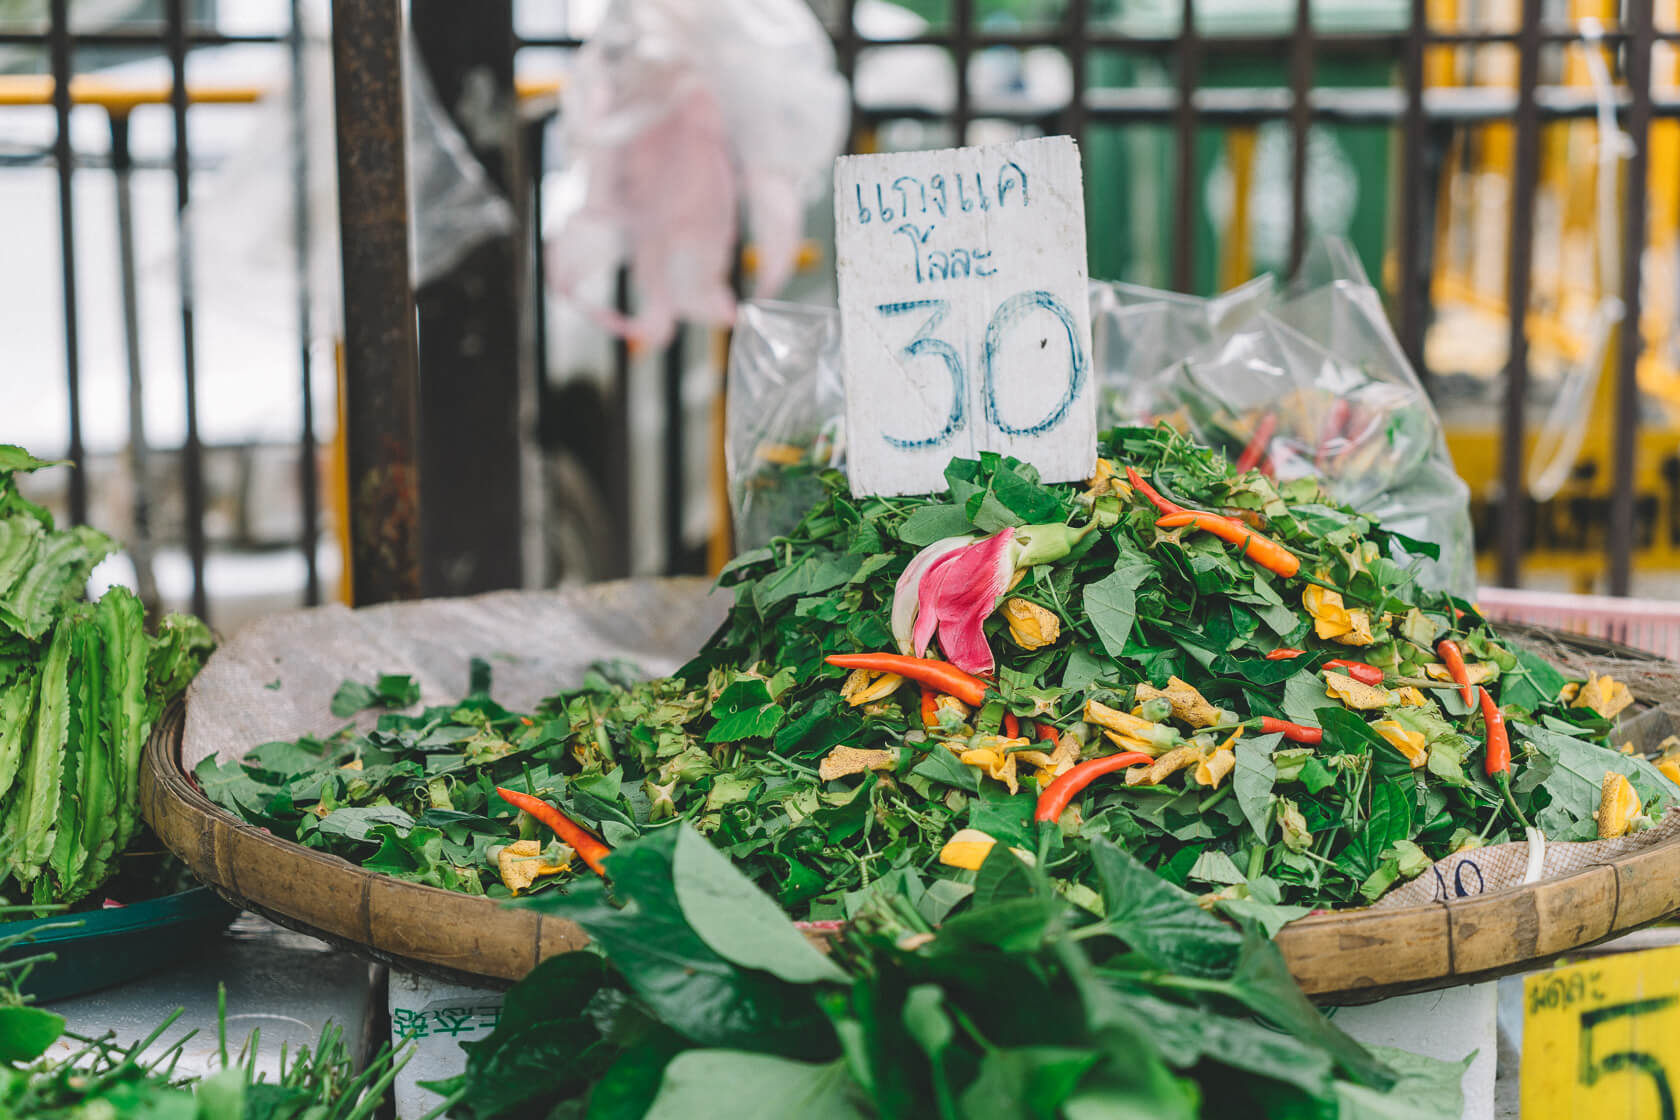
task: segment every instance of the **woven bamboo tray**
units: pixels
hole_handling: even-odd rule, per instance
[[[206,799],[180,766],[186,707],[178,703],[165,713],[147,745],[139,786],[143,815],[162,841],[224,898],[282,924],[402,969],[456,982],[502,987],[524,976],[540,959],[582,947],[588,939],[576,924],[367,871],[339,858],[283,841],[230,815]],[[1544,966],[1553,958],[1658,920],[1680,909],[1680,835],[1636,852],[1559,877],[1477,896],[1406,907],[1314,916],[1290,924],[1276,940],[1306,993],[1323,1003],[1361,1003],[1401,994],[1469,983]],[[1653,743],[1670,729],[1669,706],[1680,703],[1680,667],[1609,642],[1512,625],[1507,634],[1577,669],[1614,667],[1649,707],[1633,734],[1636,742]]]

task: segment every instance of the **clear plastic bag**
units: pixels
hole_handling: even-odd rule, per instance
[[[1316,475],[1332,495],[1396,532],[1440,546],[1441,558],[1426,564],[1427,579],[1460,595],[1473,595],[1476,582],[1467,486],[1453,468],[1439,417],[1390,328],[1378,294],[1368,283],[1350,247],[1336,239],[1315,244],[1296,283],[1284,292],[1265,278],[1209,300],[1120,285],[1093,285],[1094,360],[1103,389],[1104,424],[1165,419],[1203,443],[1224,450],[1234,463],[1258,466],[1280,480]]]
[[[754,300],[741,306],[729,356],[724,450],[737,544],[742,550],[755,547],[790,529],[821,495],[818,471],[843,464],[843,397],[838,311],[807,305]]]
[[[306,8],[301,120],[295,109],[291,74],[283,73],[252,113],[249,141],[210,175],[187,209],[187,225],[193,249],[194,302],[202,323],[221,319],[245,329],[294,330],[297,282],[297,205],[301,188],[307,211],[307,276],[314,333],[322,338],[339,334],[342,316],[333,73],[324,15]],[[493,184],[438,99],[411,36],[405,38],[404,55],[412,275],[417,288],[445,274],[483,241],[511,233],[518,223],[511,205]],[[158,275],[173,268],[172,254],[160,254],[150,265]]]
[[[818,20],[800,0],[618,0],[578,55],[568,81],[558,137],[581,201],[550,227],[549,280],[556,291],[582,304],[607,328],[654,347],[668,343],[679,318],[726,326],[736,309],[729,282],[738,208],[744,208],[757,257],[755,293],[773,296],[793,272],[805,200],[823,182],[843,140],[848,114],[847,86],[835,69],[832,45]],[[589,293],[612,289],[599,281],[626,262],[631,269],[639,304],[631,317],[589,299]]]
[[[1440,560],[1425,562],[1425,578],[1462,596],[1474,594],[1475,572],[1467,486],[1453,468],[1439,419],[1389,326],[1379,299],[1344,242],[1326,240],[1314,247],[1297,282],[1285,291],[1265,276],[1210,300],[1118,283],[1091,283],[1091,317],[1101,425],[1165,419],[1203,443],[1224,450],[1233,462],[1260,467],[1280,480],[1317,475],[1333,495],[1399,533],[1440,546]],[[842,464],[843,392],[839,373],[838,312],[757,303],[743,309],[730,360],[728,465],[738,548],[752,548],[791,528],[811,498],[810,467]]]

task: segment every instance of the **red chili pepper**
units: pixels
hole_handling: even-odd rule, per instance
[[[1234,473],[1240,475],[1255,467],[1259,463],[1267,448],[1277,427],[1276,413],[1268,412],[1259,422],[1253,435],[1241,454],[1234,467]]]
[[[1035,821],[1056,821],[1074,797],[1100,776],[1136,765],[1154,762],[1151,756],[1138,752],[1123,752],[1080,763],[1053,781],[1039,796],[1034,817]]]
[[[1060,736],[1056,728],[1046,723],[1032,723],[1036,738],[1049,742],[1053,748],[1060,747]]]
[[[1511,755],[1508,734],[1502,714],[1485,687],[1478,687],[1481,714],[1485,722],[1487,738],[1486,745],[1485,771],[1488,776],[1509,772]]]
[[[1242,545],[1242,555],[1263,568],[1286,578],[1292,577],[1298,573],[1300,566],[1299,558],[1279,544],[1260,534],[1245,524],[1210,513],[1202,512],[1182,512],[1161,517],[1154,523],[1161,528],[1191,526],[1211,534],[1229,543]]]
[[[894,673],[954,697],[973,707],[979,707],[985,700],[986,682],[945,661],[890,653],[831,654],[825,659],[828,664],[843,668]]]
[[[1366,663],[1344,659],[1334,659],[1325,663],[1323,668],[1340,670],[1348,676],[1361,683],[1373,686],[1381,685],[1385,678],[1385,672],[1379,667]]]
[[[1131,466],[1127,465],[1125,469],[1128,480],[1137,492],[1141,494],[1163,514],[1185,513],[1185,508],[1163,497]]]
[[[929,728],[937,726],[939,722],[937,699],[937,692],[924,684],[921,688],[921,713],[924,726]]]
[[[1478,686],[1479,704],[1486,728],[1485,772],[1495,783],[1516,820],[1526,829],[1529,823],[1514,798],[1510,785],[1511,754],[1508,731],[1501,712],[1485,687]]]
[[[527,813],[552,829],[562,840],[573,848],[584,862],[599,875],[605,875],[604,858],[612,852],[608,846],[546,801],[498,786],[496,792],[504,801]]]
[[[1285,739],[1302,744],[1316,746],[1322,744],[1323,734],[1321,729],[1307,726],[1274,717],[1265,716],[1259,721],[1262,733],[1281,733]]]
[[[1287,647],[1280,647],[1264,655],[1267,660],[1280,660],[1293,659],[1301,656],[1306,652],[1300,649]]]
[[[1473,702],[1472,686],[1469,681],[1467,669],[1460,649],[1457,643],[1449,639],[1443,639],[1437,643],[1436,652],[1447,668],[1453,679],[1460,687],[1463,700],[1467,705]]]
[[[1020,737],[1020,723],[1018,719],[1013,713],[1005,711],[1002,720],[1002,729],[1004,737],[1012,739]]]

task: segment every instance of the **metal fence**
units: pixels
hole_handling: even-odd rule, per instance
[[[1070,135],[1083,142],[1093,126],[1154,124],[1171,127],[1175,149],[1171,257],[1172,286],[1191,288],[1197,198],[1194,135],[1203,126],[1239,127],[1280,120],[1289,127],[1289,272],[1302,260],[1308,226],[1307,151],[1309,129],[1319,122],[1393,128],[1399,135],[1397,261],[1391,307],[1401,344],[1428,385],[1423,341],[1430,314],[1436,215],[1428,133],[1433,129],[1469,130],[1507,122],[1515,128],[1515,169],[1510,198],[1507,292],[1508,337],[1501,425],[1500,496],[1492,527],[1497,536],[1498,584],[1518,586],[1532,514],[1523,479],[1529,384],[1528,314],[1534,254],[1534,202],[1542,124],[1593,116],[1597,102],[1580,91],[1542,82],[1542,50],[1602,44],[1614,52],[1620,87],[1614,110],[1633,147],[1624,180],[1621,284],[1626,311],[1618,339],[1612,473],[1605,560],[1611,594],[1628,594],[1635,537],[1634,451],[1639,427],[1637,369],[1650,126],[1652,119],[1680,117],[1680,101],[1652,97],[1652,44],[1680,41],[1680,32],[1653,27],[1653,0],[1624,0],[1620,21],[1592,41],[1580,25],[1547,18],[1542,0],[1522,0],[1515,28],[1466,32],[1432,27],[1428,0],[1411,0],[1404,30],[1379,33],[1334,33],[1316,30],[1310,0],[1294,0],[1294,26],[1280,35],[1211,35],[1200,34],[1196,0],[1181,0],[1176,34],[1149,36],[1120,34],[1094,12],[1093,0],[1064,0],[1057,25],[1037,31],[992,33],[977,27],[973,2],[952,2],[946,25],[906,39],[865,40],[856,33],[858,0],[841,0],[832,23],[842,67],[852,75],[864,50],[921,45],[949,50],[957,74],[956,97],[949,114],[931,114],[919,106],[855,105],[854,136],[889,119],[940,117],[961,143],[978,117],[968,78],[971,61],[988,48],[1051,47],[1064,52],[1071,81],[1067,104],[1048,113],[987,106],[982,116]],[[1442,46],[1478,49],[1516,48],[1520,62],[1514,89],[1425,89],[1425,52]],[[1092,88],[1087,75],[1094,52],[1132,52],[1169,61],[1177,79],[1173,90]],[[1287,58],[1286,88],[1207,88],[1202,75],[1209,61],[1235,55]],[[1393,88],[1350,90],[1315,87],[1315,69],[1330,60],[1351,58],[1398,64],[1401,79]]]
[[[1634,447],[1639,428],[1637,369],[1650,126],[1654,119],[1680,118],[1680,100],[1652,96],[1652,45],[1680,43],[1680,31],[1654,27],[1652,0],[1626,0],[1618,22],[1590,42],[1581,27],[1548,16],[1542,0],[1523,0],[1512,27],[1470,31],[1431,25],[1428,0],[1411,0],[1404,27],[1382,32],[1330,32],[1315,28],[1309,0],[1295,0],[1292,26],[1276,34],[1204,34],[1194,0],[1181,0],[1172,33],[1124,33],[1095,0],[1063,0],[1037,29],[1000,31],[981,25],[979,0],[951,0],[945,18],[910,36],[870,39],[857,32],[859,0],[831,0],[827,12],[841,68],[850,78],[867,53],[930,47],[948,58],[956,76],[950,105],[854,103],[852,147],[868,145],[884,125],[909,120],[944,125],[959,143],[984,121],[1085,138],[1099,128],[1165,128],[1171,135],[1170,279],[1177,289],[1191,288],[1197,251],[1195,141],[1199,130],[1280,122],[1288,128],[1288,268],[1302,260],[1309,224],[1308,147],[1313,127],[1333,123],[1386,130],[1395,140],[1397,215],[1392,238],[1391,307],[1401,342],[1428,385],[1424,338],[1431,320],[1441,136],[1468,135],[1492,125],[1509,126],[1515,135],[1505,299],[1508,323],[1497,509],[1489,526],[1498,539],[1498,583],[1517,586],[1534,518],[1523,475],[1530,385],[1527,320],[1534,264],[1535,196],[1543,129],[1548,123],[1592,116],[1598,107],[1591,95],[1546,80],[1548,52],[1602,45],[1612,53],[1618,83],[1613,111],[1632,144],[1622,190],[1621,283],[1626,310],[1618,338],[1612,471],[1605,548],[1609,590],[1628,593],[1636,535]],[[71,458],[81,457],[74,236],[69,204],[74,163],[68,131],[74,50],[85,45],[147,47],[168,53],[174,77],[169,96],[177,136],[173,161],[179,205],[188,198],[186,57],[195,46],[284,39],[220,35],[188,20],[182,0],[168,0],[162,24],[95,34],[71,32],[67,0],[53,0],[45,27],[0,32],[0,44],[46,45],[50,53],[58,137],[53,156],[59,183]],[[419,430],[391,431],[390,392],[413,386],[413,363],[379,363],[379,353],[413,302],[399,287],[389,228],[347,272],[349,291],[345,361],[349,379],[350,490],[353,505],[362,479],[416,456],[403,442]],[[969,74],[985,51],[1056,50],[1066,60],[1067,96],[1056,106],[1011,107],[977,100]],[[197,434],[192,310],[184,301],[181,313],[188,421],[181,472],[195,609],[205,610],[203,451]],[[1517,52],[1518,78],[1510,89],[1428,88],[1426,57],[1438,47]],[[306,336],[298,355],[305,406],[296,463],[305,504],[298,539],[311,570],[306,602],[322,595],[313,560],[321,523],[312,418],[307,411],[313,377]],[[389,64],[395,4],[340,1],[335,7],[346,28],[367,17],[375,30],[339,36],[339,74]],[[412,592],[421,543],[404,528],[384,543],[384,568],[364,573],[361,598]],[[618,391],[595,456],[607,485],[621,485],[629,446],[623,403],[630,358],[619,346],[612,371]],[[1156,60],[1173,75],[1166,87],[1115,88],[1091,80],[1094,63],[1116,54]],[[1287,80],[1277,87],[1211,85],[1209,68],[1237,55],[1284,60]],[[1395,68],[1397,81],[1359,90],[1327,87],[1316,79],[1325,66],[1351,61]],[[669,555],[686,568],[695,560],[681,549],[682,511],[674,499],[664,513]],[[541,380],[545,329],[541,300],[523,294]],[[673,351],[665,360],[667,410],[679,410],[682,355]],[[340,143],[389,143],[369,131],[368,113],[388,98],[357,106],[361,132]],[[87,515],[87,482],[79,471],[70,482],[71,518]],[[524,156],[541,188],[540,132],[527,130]],[[354,405],[359,387],[386,393],[384,417]],[[508,52],[526,47],[576,47],[575,38],[510,39]],[[345,222],[362,222],[371,195],[350,193]],[[528,254],[541,220],[539,189],[527,209]],[[681,479],[681,451],[666,458],[665,478],[673,496]],[[538,429],[551,428],[553,401],[539,393]],[[362,518],[390,526],[388,506],[360,510]],[[365,300],[376,326],[353,310]],[[538,286],[540,253],[528,258]],[[113,116],[113,169],[119,129]],[[609,504],[625,509],[622,489]],[[182,256],[183,292],[191,287]]]

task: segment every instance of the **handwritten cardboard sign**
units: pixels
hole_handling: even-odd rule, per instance
[[[853,494],[893,495],[943,491],[949,459],[993,450],[1034,464],[1047,482],[1088,478],[1095,461],[1096,399],[1091,354],[1082,182],[1078,149],[1070,137],[1049,137],[992,146],[844,157],[836,165],[837,264],[846,396],[848,467]]]

